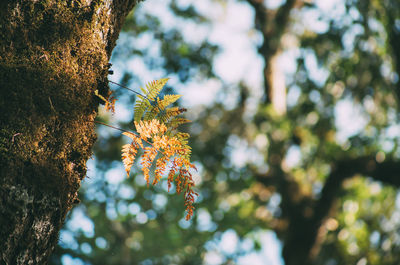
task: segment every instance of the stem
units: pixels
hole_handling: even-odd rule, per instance
[[[140,93],[135,91],[128,87],[123,85],[110,80],[108,81],[111,83],[117,85],[130,91],[145,98],[150,101],[151,101],[151,100],[147,98],[147,97]]]
[[[115,129],[123,132],[127,132],[132,133],[131,131],[122,129],[117,127],[115,127],[111,125],[98,121],[89,121],[92,122],[99,124]]]

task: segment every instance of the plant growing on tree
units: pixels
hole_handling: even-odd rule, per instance
[[[195,184],[189,170],[197,168],[190,162],[191,148],[188,144],[189,134],[178,131],[178,126],[190,121],[184,118],[178,116],[187,110],[186,109],[177,107],[168,107],[181,97],[181,95],[166,95],[161,98],[160,94],[169,78],[165,78],[148,83],[145,88],[141,88],[143,94],[133,91],[138,97],[134,109],[134,120],[135,132],[122,130],[124,135],[132,139],[131,143],[127,144],[122,147],[122,159],[128,177],[135,160],[139,151],[143,151],[140,162],[145,180],[149,186],[152,166],[155,165],[154,176],[152,182],[153,185],[157,184],[168,170],[167,178],[169,191],[174,181],[177,193],[183,193],[187,213],[186,220],[189,220],[193,215],[194,205],[194,197],[199,195],[193,189]],[[106,109],[114,112],[115,99],[110,91],[107,99],[96,93],[105,103]]]

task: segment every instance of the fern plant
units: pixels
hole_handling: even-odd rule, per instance
[[[199,196],[193,189],[195,184],[192,177],[191,170],[197,168],[190,162],[191,148],[188,144],[189,134],[178,131],[178,126],[190,121],[184,118],[178,116],[187,110],[186,109],[177,107],[168,107],[182,97],[179,95],[166,95],[161,98],[160,93],[169,79],[165,78],[148,83],[145,87],[141,89],[143,94],[138,94],[138,98],[134,108],[134,120],[135,132],[128,131],[124,131],[123,134],[131,139],[131,143],[127,144],[122,147],[122,159],[128,177],[135,160],[139,151],[143,150],[140,161],[145,180],[149,186],[150,181],[151,169],[155,163],[154,176],[152,182],[153,185],[157,184],[162,178],[165,173],[167,176],[168,192],[174,182],[175,184],[177,193],[183,193],[187,213],[186,220],[189,220],[193,214],[195,196]],[[107,109],[114,110],[115,98],[106,99],[101,97],[106,103]]]

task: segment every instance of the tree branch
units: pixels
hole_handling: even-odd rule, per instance
[[[388,158],[384,161],[380,163],[377,162],[374,156],[364,156],[356,159],[346,160],[342,160],[336,163],[336,167],[344,174],[348,177],[354,176],[356,174],[360,174],[367,177],[370,177],[375,180],[383,183],[389,185],[396,187],[400,187],[400,161],[398,161]]]
[[[380,163],[377,162],[374,156],[366,156],[353,159],[342,159],[336,162],[332,165],[332,169],[325,183],[318,200],[313,200],[308,197],[300,197],[302,195],[297,195],[302,199],[296,201],[292,200],[292,206],[286,209],[294,212],[288,214],[290,222],[289,226],[285,232],[285,244],[283,250],[283,256],[287,265],[299,265],[312,264],[313,255],[318,248],[318,239],[320,230],[324,222],[335,207],[335,203],[342,189],[342,185],[345,180],[358,174],[395,187],[400,187],[400,161],[388,159]],[[288,185],[283,191],[282,197],[294,196],[296,191],[290,188],[294,186],[286,180],[283,183],[273,175],[269,173],[266,175],[256,175],[256,179],[267,186]],[[286,201],[285,205],[281,205],[282,208],[290,206]],[[292,193],[291,195],[286,193]]]

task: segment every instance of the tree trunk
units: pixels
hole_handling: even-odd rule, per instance
[[[91,148],[96,138],[92,121],[96,117],[99,100],[95,95],[96,88],[101,94],[107,94],[108,88],[107,81],[108,61],[124,19],[137,0],[112,0],[104,1],[94,0],[58,1],[10,0],[0,2],[0,175],[0,264],[44,264],[57,243],[59,232],[68,211],[78,202],[77,193],[81,181],[86,173],[86,161],[91,155]]]
[[[288,0],[280,7],[275,11],[269,10],[264,2],[259,0],[245,0],[254,8],[255,14],[255,27],[259,30],[263,37],[263,42],[258,51],[260,55],[263,59],[265,64],[263,73],[264,81],[264,93],[265,103],[269,103],[278,115],[282,116],[286,114],[286,87],[284,74],[278,65],[278,59],[282,51],[280,47],[282,37],[286,31],[290,21],[290,17],[289,16],[292,9],[301,7],[302,3],[301,1],[293,0]]]

